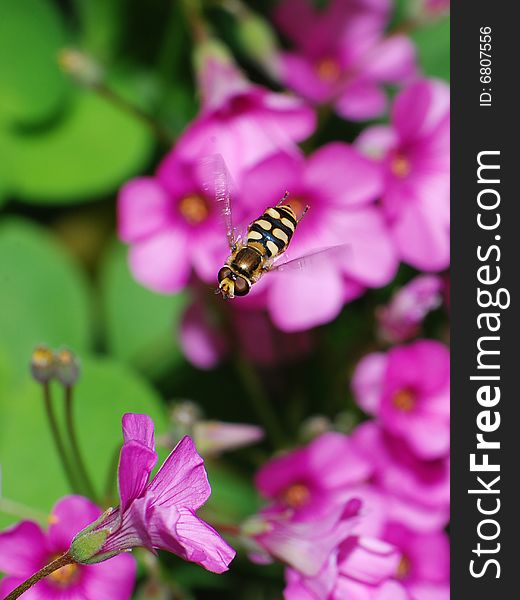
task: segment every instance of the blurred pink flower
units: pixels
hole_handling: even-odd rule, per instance
[[[51,512],[48,531],[44,533],[39,525],[31,521],[24,521],[0,533],[0,571],[8,575],[0,581],[0,597],[4,598],[10,592],[28,578],[58,556],[66,553],[74,536],[82,529],[101,515],[101,510],[88,499],[78,496],[67,496],[58,501]],[[128,554],[121,554],[108,563],[92,565],[71,564],[63,567],[33,586],[24,596],[27,600],[97,600],[101,598],[110,598],[114,600],[127,600],[131,597],[135,582],[136,568],[134,559]]]
[[[428,13],[434,16],[449,12],[450,8],[450,0],[423,0],[424,10]]]
[[[401,559],[393,576],[404,585],[415,600],[449,600],[450,596],[449,578],[450,574],[450,549],[448,535],[443,531],[435,531],[428,533],[416,532],[399,523],[389,523],[383,535],[384,539],[395,546],[401,552]]]
[[[369,421],[360,425],[353,431],[351,438],[358,452],[362,453],[371,463],[372,468],[371,483],[385,496],[388,520],[402,523],[417,531],[428,531],[437,530],[445,526],[449,519],[450,484],[449,461],[448,457],[427,461],[418,459],[404,441],[388,434],[376,423]]]
[[[352,490],[367,480],[370,475],[371,468],[367,459],[360,454],[348,436],[338,433],[330,432],[320,436],[306,446],[270,460],[258,471],[255,480],[256,487],[262,495],[273,502],[272,506],[281,511],[289,511],[293,520],[298,522],[318,519],[322,516],[344,505],[352,496]]]
[[[398,567],[401,557],[396,547],[375,538],[349,536],[341,543],[317,575],[312,578],[290,568],[286,570],[287,585],[284,591],[284,600],[345,600],[349,599],[378,600],[402,600],[411,599],[403,586],[392,579]]]
[[[202,299],[196,299],[187,308],[182,317],[179,330],[179,339],[184,355],[194,365],[202,369],[212,369],[229,354],[233,347],[236,352],[244,355],[253,362],[261,366],[269,366],[278,365],[300,359],[309,353],[312,347],[311,332],[282,332],[275,328],[266,312],[260,309],[243,309],[235,303],[228,303],[222,306],[222,311],[226,311],[227,327],[218,319],[211,306],[205,306]]]
[[[299,98],[282,93],[278,93],[250,82],[223,49],[212,41],[199,50],[198,79],[202,102],[200,113],[184,132],[177,144],[178,151],[191,162],[205,155],[217,153],[223,156],[232,175],[238,183],[243,170],[279,150],[292,151],[295,142],[303,141],[315,131],[316,117],[314,111]]]
[[[391,343],[397,343],[405,341],[418,334],[420,326],[427,313],[441,305],[443,284],[441,277],[433,275],[420,275],[395,292],[387,305],[378,308],[376,312],[379,328],[379,338]]]
[[[307,158],[284,154],[273,155],[244,174],[242,189],[249,206],[256,206],[259,214],[268,206],[274,206],[287,189],[290,195],[288,201],[298,215],[307,203],[310,209],[297,228],[286,255],[289,260],[332,246],[346,244],[350,246],[348,258],[342,255],[332,255],[323,259],[320,264],[309,265],[305,270],[276,272],[263,277],[248,296],[238,300],[241,306],[266,306],[274,324],[283,331],[300,331],[330,321],[338,315],[345,302],[357,297],[368,287],[379,287],[389,282],[396,272],[398,261],[390,236],[380,211],[374,203],[382,186],[378,166],[359,154],[355,149],[344,143],[329,143]]]
[[[445,345],[433,340],[418,340],[408,345],[395,347],[384,353],[373,353],[364,357],[357,366],[352,379],[352,387],[356,400],[363,409],[371,415],[375,415],[385,430],[406,441],[412,451],[421,459],[430,460],[445,456],[449,453],[450,437],[449,419],[450,403],[450,363],[449,352]]]
[[[314,9],[309,0],[283,0],[277,8],[275,18],[280,28],[295,44],[295,51],[281,53],[279,70],[284,83],[314,103],[333,103],[337,112],[345,118],[356,120],[370,119],[382,114],[386,106],[386,96],[382,84],[402,84],[416,74],[414,45],[406,36],[401,34],[385,35],[385,28],[389,21],[392,5],[389,0],[334,0],[323,10]]]
[[[449,193],[450,142],[449,137],[450,116],[449,105],[449,88],[444,82],[432,80],[420,80],[410,85],[398,95],[393,105],[390,126],[376,125],[365,130],[356,141],[358,147],[378,161],[384,177],[382,206],[401,258],[406,262],[420,270],[435,271],[445,269],[449,264],[449,220],[450,216]]]
[[[150,550],[163,549],[202,566],[208,570],[218,573],[225,572],[236,552],[206,523],[197,517],[196,512],[207,500],[211,492],[202,458],[198,455],[191,439],[185,436],[170,454],[152,480],[148,482],[151,473],[157,461],[157,455],[154,448],[154,428],[152,420],[147,415],[127,414],[123,418],[124,443],[121,449],[118,474],[120,506],[110,510],[89,531],[106,533],[106,538],[101,547],[87,560],[94,562],[135,547],[144,547]],[[77,535],[71,547],[72,555],[75,546],[80,547],[82,538],[90,533],[85,530]]]
[[[193,268],[202,280],[213,281],[227,254],[225,233],[215,199],[208,190],[204,175],[197,162],[185,162],[175,148],[165,157],[154,177],[138,177],[126,183],[119,192],[118,205],[118,232],[121,239],[130,245],[129,262],[131,270],[137,281],[158,292],[167,293],[177,292],[187,284]],[[239,201],[233,207],[237,219],[246,218]]]
[[[291,510],[273,506],[263,510],[245,523],[243,530],[257,545],[256,553],[250,557],[255,562],[267,563],[272,556],[306,576],[314,577],[319,573],[342,540],[351,534],[352,529],[356,522],[361,503],[358,499],[353,499],[343,505],[338,505],[329,508],[328,513],[316,514],[320,527],[316,527],[316,520],[302,521],[295,521]]]

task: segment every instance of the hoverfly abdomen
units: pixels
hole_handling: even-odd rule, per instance
[[[279,205],[274,208],[268,208],[259,219],[255,220],[250,226],[248,230],[247,241],[247,245],[257,250],[265,257],[271,259],[284,252],[287,248],[297,225],[297,220],[293,210],[289,205]]]

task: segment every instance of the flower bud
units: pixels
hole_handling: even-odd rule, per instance
[[[84,564],[93,564],[105,560],[110,557],[98,554],[105,542],[109,534],[109,529],[101,529],[99,530],[85,530],[79,533],[73,540],[69,549],[69,553],[77,563]]]
[[[33,378],[40,383],[46,383],[52,379],[55,375],[55,359],[53,351],[46,346],[42,345],[35,348],[31,357],[30,369]]]
[[[56,376],[63,385],[69,387],[75,385],[80,373],[80,366],[79,361],[76,357],[73,352],[67,349],[60,349],[55,356],[55,365]]]
[[[268,22],[260,16],[253,13],[249,12],[241,18],[238,25],[238,35],[241,46],[250,58],[265,68],[268,73],[275,78],[277,78],[278,72],[278,47],[277,40],[272,28]]]
[[[103,82],[104,76],[103,69],[89,56],[76,49],[68,48],[64,48],[59,53],[58,58],[58,62],[62,70],[73,77],[79,83],[88,87],[95,87],[99,85]]]

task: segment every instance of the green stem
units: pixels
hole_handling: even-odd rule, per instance
[[[68,385],[64,385],[65,403],[65,417],[67,430],[73,458],[76,464],[77,472],[83,488],[87,496],[91,498],[95,502],[97,502],[96,492],[95,491],[88,473],[80,450],[73,416],[73,387]]]
[[[116,107],[142,122],[154,135],[161,143],[167,147],[173,146],[174,140],[172,136],[157,120],[137,106],[125,99],[104,83],[100,82],[92,86],[93,91],[111,103]]]
[[[19,519],[36,521],[42,524],[47,524],[48,520],[48,516],[47,514],[31,508],[19,503],[4,498],[0,498],[0,512],[7,515],[15,517]]]
[[[77,493],[79,491],[74,472],[71,466],[61,434],[58,425],[55,413],[53,408],[49,381],[42,384],[43,389],[44,401],[48,421],[59,457],[63,466],[67,480],[73,492]]]
[[[252,365],[241,356],[237,356],[235,360],[235,367],[248,394],[248,396],[259,419],[263,424],[269,437],[276,447],[282,447],[285,443],[285,436],[278,416],[263,389],[262,383]]]
[[[66,553],[53,561],[44,567],[12,591],[4,600],[15,600],[21,596],[25,592],[42,579],[66,565],[75,564],[75,560],[71,556]]]

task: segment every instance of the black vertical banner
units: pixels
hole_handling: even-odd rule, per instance
[[[518,346],[519,327],[520,233],[520,150],[518,142],[520,107],[517,91],[520,31],[514,3],[477,0],[453,0],[451,7],[452,31],[451,49],[452,121],[451,163],[452,195],[452,422],[452,508],[451,597],[455,599],[489,600],[519,597],[516,582],[520,572],[517,538],[520,527],[520,409],[520,352]]]

